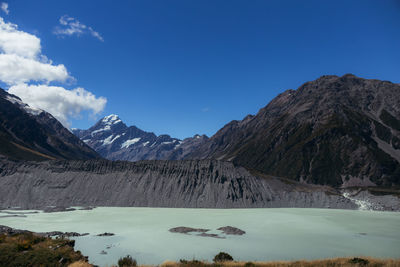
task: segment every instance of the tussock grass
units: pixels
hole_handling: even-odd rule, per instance
[[[400,267],[400,259],[378,259],[367,257],[360,258],[338,258],[315,260],[282,261],[260,262],[238,262],[234,261],[214,263],[195,261],[189,261],[186,263],[170,262],[172,261],[165,262],[160,266],[165,267]]]
[[[73,263],[69,265],[67,266],[69,267],[92,267],[94,266],[84,261],[78,261]]]
[[[22,266],[27,267],[32,267],[41,266],[46,267],[61,266],[59,267],[67,266],[71,263],[78,261],[84,261],[85,259],[83,255],[78,251],[74,251],[74,241],[66,239],[54,239],[42,237],[30,232],[9,235],[7,234],[0,234],[0,267],[18,267]]]

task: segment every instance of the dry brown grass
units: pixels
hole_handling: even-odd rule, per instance
[[[282,261],[260,262],[225,262],[216,264],[214,263],[194,261],[190,261],[184,264],[170,261],[164,263],[160,266],[165,267],[362,267],[400,267],[400,259],[395,260],[393,259],[379,259],[364,257],[360,260],[356,260],[359,258],[338,258],[328,259],[316,260]],[[362,260],[367,260],[368,262],[366,265]]]
[[[42,157],[46,158],[47,159],[53,160],[57,159],[53,157],[42,153],[28,148],[13,142],[11,142],[12,144],[21,149],[29,152]]]
[[[69,265],[67,266],[69,267],[92,267],[94,266],[84,261],[78,261],[73,263]]]
[[[353,258],[339,258],[315,260],[283,261],[259,262],[236,262],[236,261],[217,263],[212,263],[200,261],[189,261],[186,263],[181,263],[167,260],[158,266],[163,267],[400,267],[400,259],[395,260],[393,259],[379,259],[367,257],[362,257],[361,260],[367,260],[368,262],[366,265],[361,262],[357,263],[352,263]],[[83,261],[79,261],[71,264],[67,267],[93,267],[93,265]],[[157,267],[152,265],[139,265],[139,267]],[[112,267],[117,267],[117,265],[113,265]]]

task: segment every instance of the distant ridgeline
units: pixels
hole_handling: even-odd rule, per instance
[[[130,161],[149,160],[158,160],[163,159],[174,160],[183,159],[200,145],[206,141],[208,137],[204,135],[198,135],[182,140],[165,135],[156,136],[153,132],[146,132],[134,126],[127,127],[117,115],[112,114],[101,119],[93,126],[87,130],[72,129],[73,133],[104,157],[111,160],[126,160]]]
[[[231,121],[210,138],[198,136],[181,140],[164,135],[159,136],[140,130],[134,126],[128,127],[115,115],[105,117],[88,130],[73,130],[75,134],[104,157],[114,160],[126,160],[135,161],[149,159],[215,159],[229,161],[253,171],[313,184],[327,184],[335,187],[368,186],[391,186],[400,184],[400,86],[387,81],[372,80],[359,78],[350,74],[341,77],[335,76],[323,76],[316,80],[304,84],[296,90],[288,90],[279,95],[255,115],[248,115],[241,121]]]

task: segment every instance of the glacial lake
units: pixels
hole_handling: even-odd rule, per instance
[[[400,258],[400,213],[350,210],[281,208],[277,209],[200,209],[99,207],[92,210],[80,210],[65,212],[26,214],[27,217],[1,217],[8,214],[0,213],[0,224],[15,228],[39,232],[60,231],[67,232],[90,233],[90,235],[76,238],[75,249],[81,251],[85,256],[89,256],[89,262],[102,266],[109,266],[117,263],[118,259],[129,254],[141,264],[159,264],[167,260],[194,259],[211,261],[214,255],[222,251],[231,254],[235,260],[250,261],[291,260],[352,256],[369,256],[383,258]],[[195,233],[189,234],[173,233],[168,230],[179,226],[210,229],[210,233],[216,233],[225,238],[202,237]],[[215,229],[227,225],[237,227],[247,232],[243,236],[224,235]],[[105,232],[115,233],[115,236],[95,236]],[[108,254],[99,254],[103,250]]]

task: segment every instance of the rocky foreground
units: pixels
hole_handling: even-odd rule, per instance
[[[132,206],[155,207],[196,208],[253,208],[284,207],[357,209],[361,207],[360,201],[366,200],[369,204],[368,208],[383,210],[400,210],[400,202],[398,196],[392,195],[376,196],[364,191],[349,191],[348,196],[336,189],[326,186],[307,185],[289,180],[268,176],[253,174],[241,167],[236,167],[233,163],[213,160],[164,161],[116,162],[104,160],[70,161],[50,161],[38,163],[9,161],[3,158],[0,162],[0,202],[3,207],[43,208],[50,206]]]
[[[87,263],[88,258],[82,255],[80,251],[75,251],[74,249],[75,241],[64,238],[65,236],[56,239],[48,237],[49,236],[42,233],[34,233],[29,231],[13,229],[5,226],[0,226],[0,265],[5,267],[28,266],[68,266],[72,263],[77,262]]]

